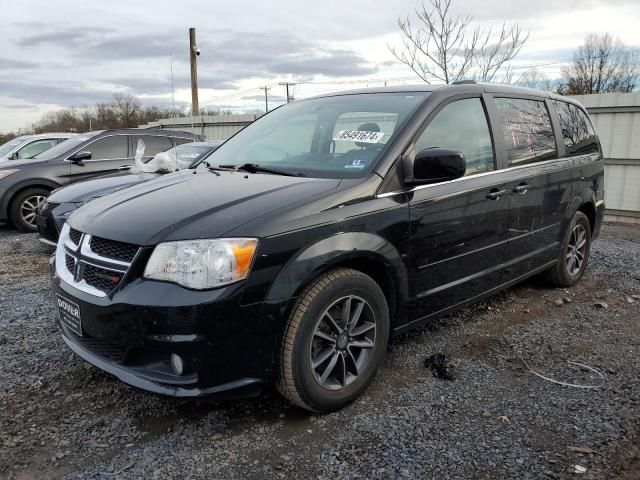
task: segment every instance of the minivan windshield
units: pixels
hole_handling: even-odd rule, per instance
[[[50,160],[67,153],[71,153],[71,151],[83,143],[102,132],[103,131],[95,131],[93,132],[89,132],[72,137],[37,155],[34,158],[38,160]]]
[[[428,96],[429,92],[403,92],[397,93],[346,94],[294,102],[281,107],[262,117],[238,133],[207,158],[206,163],[211,167],[239,167],[251,165],[250,171],[272,173],[278,172],[304,176],[326,178],[360,178],[372,170],[388,144],[403,127],[410,117]]]

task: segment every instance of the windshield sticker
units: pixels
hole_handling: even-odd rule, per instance
[[[333,137],[333,141],[350,141],[355,142],[370,143],[374,144],[379,142],[384,136],[384,132],[360,131],[343,130]]]
[[[350,160],[346,163],[344,168],[351,169],[364,169],[366,165],[366,160],[360,159],[353,159],[351,160]]]

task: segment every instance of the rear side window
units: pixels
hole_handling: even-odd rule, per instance
[[[195,141],[196,140],[188,138],[180,137],[171,137],[175,144],[175,145],[179,145],[187,143],[191,143]]]
[[[507,156],[508,166],[516,166],[524,164],[552,159],[557,157],[555,139],[549,115],[545,103],[541,101],[510,98],[496,98],[495,102],[499,117],[499,124],[503,133]]]
[[[584,111],[575,105],[566,102],[554,100],[553,103],[559,118],[563,139],[566,149],[567,156],[595,153],[599,152],[596,134],[591,123]]]
[[[483,105],[479,98],[469,98],[452,102],[445,106],[431,121],[416,141],[415,147],[416,153],[429,148],[447,148],[459,151],[464,154],[466,162],[466,171],[465,175],[469,175],[494,170],[494,153],[489,129]]]
[[[103,160],[127,158],[128,146],[128,135],[116,135],[114,136],[104,137],[97,140],[93,143],[80,150],[86,150],[91,152],[92,156],[92,160]]]
[[[173,147],[171,140],[167,137],[162,136],[140,135],[136,135],[133,138],[134,145],[133,143],[134,152],[137,145],[138,140],[142,140],[145,145],[145,150],[144,157],[150,157],[154,156],[160,152],[165,151]]]

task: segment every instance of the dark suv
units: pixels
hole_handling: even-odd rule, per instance
[[[346,405],[366,389],[383,360],[389,338],[543,272],[552,285],[567,287],[579,281],[586,268],[592,240],[597,237],[603,217],[603,169],[599,142],[585,110],[576,101],[544,92],[499,85],[466,84],[441,87],[396,87],[339,93],[291,103],[274,110],[232,137],[195,170],[178,172],[102,197],[75,211],[64,225],[52,265],[54,294],[64,341],[79,356],[127,383],[149,391],[181,397],[230,392],[247,394],[265,384],[274,384],[292,403],[314,411],[329,411]]]
[[[96,131],[74,136],[28,160],[14,160],[0,164],[0,223],[10,220],[20,231],[36,231],[36,209],[46,198],[51,190],[70,183],[92,177],[130,168],[133,164],[136,146],[139,139],[143,140],[146,146],[145,154],[148,158],[177,144],[195,141],[202,138],[190,133],[162,130],[120,129],[116,130]]]

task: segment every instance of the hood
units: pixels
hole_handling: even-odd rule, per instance
[[[46,163],[46,161],[39,160],[33,159],[23,159],[19,160],[19,159],[10,160],[3,156],[0,160],[0,169],[4,170],[23,167],[26,166],[39,164]]]
[[[77,210],[68,220],[71,227],[81,231],[102,237],[140,245],[154,245],[163,241],[220,237],[232,229],[276,210],[296,205],[313,196],[335,188],[340,184],[340,180],[282,176],[265,174],[247,174],[243,172],[212,172],[204,170],[187,170],[165,175],[159,178],[118,191],[97,199]]]
[[[160,174],[155,173],[135,174],[123,173],[125,174],[117,174],[79,182],[57,189],[48,197],[48,201],[52,203],[77,203],[85,201],[92,198],[99,197],[130,186],[157,178]]]

